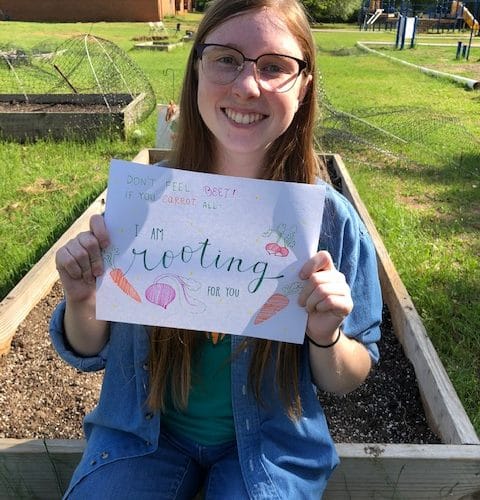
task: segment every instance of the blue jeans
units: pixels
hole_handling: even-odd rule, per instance
[[[249,497],[243,481],[238,456],[236,442],[211,446],[203,446],[182,437],[176,436],[162,430],[158,448],[154,453],[145,456],[119,460],[101,467],[84,478],[76,485],[68,497],[68,500],[128,500],[193,499],[202,486],[205,500],[227,499],[234,500],[247,500]]]

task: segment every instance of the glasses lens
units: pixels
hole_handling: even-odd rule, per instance
[[[265,54],[258,58],[256,64],[256,79],[259,85],[265,90],[272,92],[286,92],[292,88],[300,72],[300,68],[299,61],[292,57],[275,54]],[[206,77],[210,82],[221,85],[232,83],[243,70],[245,59],[242,53],[237,50],[227,46],[219,45],[208,45],[204,47],[201,57],[201,62],[203,71]]]
[[[212,83],[221,84],[227,84],[233,82],[242,69],[244,60],[242,54],[233,48],[212,45],[205,48],[202,55],[202,64],[203,70],[206,76]]]
[[[300,71],[299,62],[288,56],[266,54],[260,57],[257,62],[257,73],[259,82],[264,89],[268,91],[280,92],[284,92],[290,89],[294,84]]]

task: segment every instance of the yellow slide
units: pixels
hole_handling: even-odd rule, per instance
[[[463,18],[466,24],[473,30],[478,31],[480,27],[479,21],[475,19],[472,13],[463,4],[463,2],[454,0],[453,2],[452,0],[451,15],[456,17],[460,11],[463,10]]]

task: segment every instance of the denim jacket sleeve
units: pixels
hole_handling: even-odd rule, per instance
[[[54,347],[62,359],[78,370],[86,372],[97,371],[105,368],[106,361],[109,349],[109,341],[104,347],[96,356],[88,357],[84,357],[75,352],[71,347],[66,339],[64,325],[65,301],[62,301],[57,307],[54,312],[51,319],[49,328],[51,340]]]
[[[347,336],[355,338],[366,346],[373,361],[377,362],[379,357],[378,348],[376,343],[380,338],[380,331],[379,327],[382,316],[382,300],[375,248],[365,226],[350,202],[330,186],[327,186],[325,206],[319,245],[319,250],[327,250],[332,256],[336,268],[344,274],[350,287],[354,306],[352,311],[346,318],[341,328]]]

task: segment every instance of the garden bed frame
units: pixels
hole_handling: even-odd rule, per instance
[[[50,138],[55,140],[72,139],[92,140],[101,134],[112,133],[125,139],[126,133],[138,120],[142,102],[146,96],[144,92],[133,98],[130,94],[111,94],[107,95],[99,94],[35,94],[26,96],[22,94],[0,94],[0,102],[5,103],[11,102],[39,104],[39,111],[24,111],[0,112],[0,136],[5,139],[20,142],[45,138]],[[41,110],[41,107],[56,104],[78,106],[78,110],[56,111]],[[82,111],[81,107],[90,105],[104,106],[104,111],[88,112]],[[114,109],[109,109],[105,102]]]
[[[375,244],[384,300],[389,309],[395,333],[414,368],[430,427],[440,438],[443,443],[434,445],[361,443],[336,443],[342,464],[333,472],[324,499],[388,499],[480,499],[480,442],[426,332],[421,320],[341,159],[338,155],[325,155],[332,159],[336,171],[341,180],[343,193],[354,205],[367,226]],[[52,500],[61,497],[84,449],[84,440],[0,439],[0,499],[36,498]],[[54,253],[74,235],[87,228],[90,216],[103,210],[106,194],[105,190],[90,207],[53,246],[0,304],[0,351],[7,352],[16,329],[30,311],[49,291],[58,278],[54,263]],[[156,149],[144,149],[132,161],[145,164],[151,164],[161,160],[166,151]]]
[[[175,49],[175,48],[183,46],[183,41],[175,42],[170,42],[156,41],[154,40],[152,41],[139,42],[134,44],[134,49],[141,49],[152,50],[167,51],[169,52]]]

